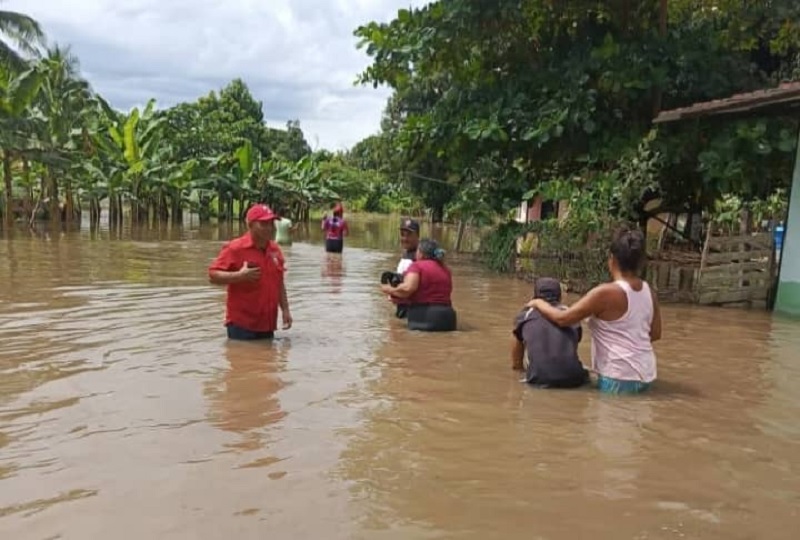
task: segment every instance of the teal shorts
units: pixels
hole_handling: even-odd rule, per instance
[[[620,380],[598,375],[597,380],[597,387],[600,392],[611,394],[639,394],[645,392],[650,389],[652,383],[647,383],[639,381],[625,380]]]

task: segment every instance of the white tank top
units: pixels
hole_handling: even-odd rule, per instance
[[[651,344],[650,333],[654,308],[650,288],[645,281],[640,291],[634,291],[627,281],[619,280],[614,282],[618,286],[626,293],[628,305],[627,313],[615,321],[604,321],[591,316],[588,325],[592,332],[591,344],[593,369],[600,375],[620,380],[628,380],[650,382],[656,379],[656,358]]]

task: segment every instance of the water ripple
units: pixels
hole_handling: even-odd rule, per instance
[[[270,343],[228,343],[223,330],[224,290],[207,284],[206,268],[229,233],[220,230],[128,231],[116,239],[107,231],[44,240],[21,237],[0,244],[0,348],[0,537],[23,540],[55,537],[98,538],[113,530],[121,538],[263,537],[378,538],[659,538],[673,535],[700,538],[788,537],[782,525],[798,519],[800,380],[798,327],[754,312],[664,306],[665,339],[657,345],[660,379],[652,395],[636,399],[608,399],[589,389],[567,392],[535,391],[519,383],[508,366],[509,322],[530,293],[530,285],[492,274],[452,258],[456,282],[454,300],[464,331],[443,335],[408,333],[377,288],[380,271],[393,267],[397,255],[354,246],[378,246],[380,234],[396,235],[396,222],[385,225],[353,224],[358,233],[341,256],[325,254],[318,243],[299,242],[284,250],[288,261],[287,285],[296,325]],[[577,507],[583,516],[564,531],[564,518]],[[581,356],[589,363],[588,338],[581,346]]]

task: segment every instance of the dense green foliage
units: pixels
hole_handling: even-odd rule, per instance
[[[48,218],[70,222],[80,219],[81,211],[88,207],[93,224],[99,221],[102,207],[107,207],[109,224],[120,225],[126,212],[135,224],[170,221],[182,222],[184,210],[196,211],[203,221],[216,217],[228,220],[240,219],[250,202],[268,202],[297,219],[308,220],[311,209],[345,197],[355,201],[355,206],[381,211],[415,206],[404,185],[396,183],[384,189],[384,174],[358,169],[347,155],[312,151],[297,121],[288,122],[285,131],[266,126],[262,104],[255,99],[241,79],[198,99],[160,111],[153,100],[144,107],[122,112],[111,107],[80,75],[77,60],[62,48],[47,49],[39,26],[24,15],[0,12],[0,30],[14,42],[15,49],[0,41],[0,146],[3,162],[3,212],[6,222]]]
[[[473,0],[439,0],[419,9],[403,10],[389,23],[370,22],[355,31],[373,62],[360,76],[358,81],[393,88],[381,134],[370,142],[372,166],[444,179],[448,183],[418,182],[414,187],[440,218],[449,202],[467,192],[473,205],[487,207],[503,215],[534,193],[573,199],[603,200],[620,180],[634,173],[619,168],[620,158],[638,148],[644,138],[661,159],[635,189],[638,196],[612,208],[621,216],[642,221],[655,212],[709,210],[723,194],[762,198],[787,184],[797,130],[795,118],[718,119],[667,126],[650,135],[657,112],[763,87],[799,76],[800,4],[794,0],[743,2],[736,0],[608,0],[515,0],[504,2]],[[600,214],[600,206],[587,211],[587,216]],[[661,200],[644,212],[646,201]]]
[[[621,220],[642,222],[654,213],[713,211],[725,199],[756,207],[787,186],[798,125],[795,118],[708,119],[654,128],[653,120],[659,111],[800,78],[800,4],[794,0],[606,0],[508,0],[438,0],[418,9],[400,10],[393,21],[365,23],[354,32],[373,62],[358,78],[360,83],[392,88],[379,133],[363,140],[346,153],[312,152],[297,121],[288,123],[284,131],[265,126],[263,108],[240,79],[193,102],[159,111],[154,104],[124,112],[114,110],[81,78],[76,62],[65,49],[46,49],[37,23],[20,14],[0,12],[0,32],[14,47],[0,40],[0,131],[7,218],[37,216],[74,220],[87,205],[95,222],[102,206],[108,206],[110,223],[118,224],[126,210],[134,222],[182,219],[183,210],[197,211],[202,218],[236,219],[249,202],[264,201],[281,205],[297,219],[307,219],[312,208],[345,198],[350,209],[374,212],[430,212],[432,218],[487,224],[508,218],[521,201],[537,197],[569,201],[569,216],[561,226],[575,242],[585,242],[590,230]]]

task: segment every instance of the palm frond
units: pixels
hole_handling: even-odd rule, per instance
[[[20,67],[24,61],[23,56],[39,57],[39,46],[44,45],[45,39],[44,33],[36,20],[24,14],[12,11],[0,10],[0,57],[0,62],[13,67]]]

